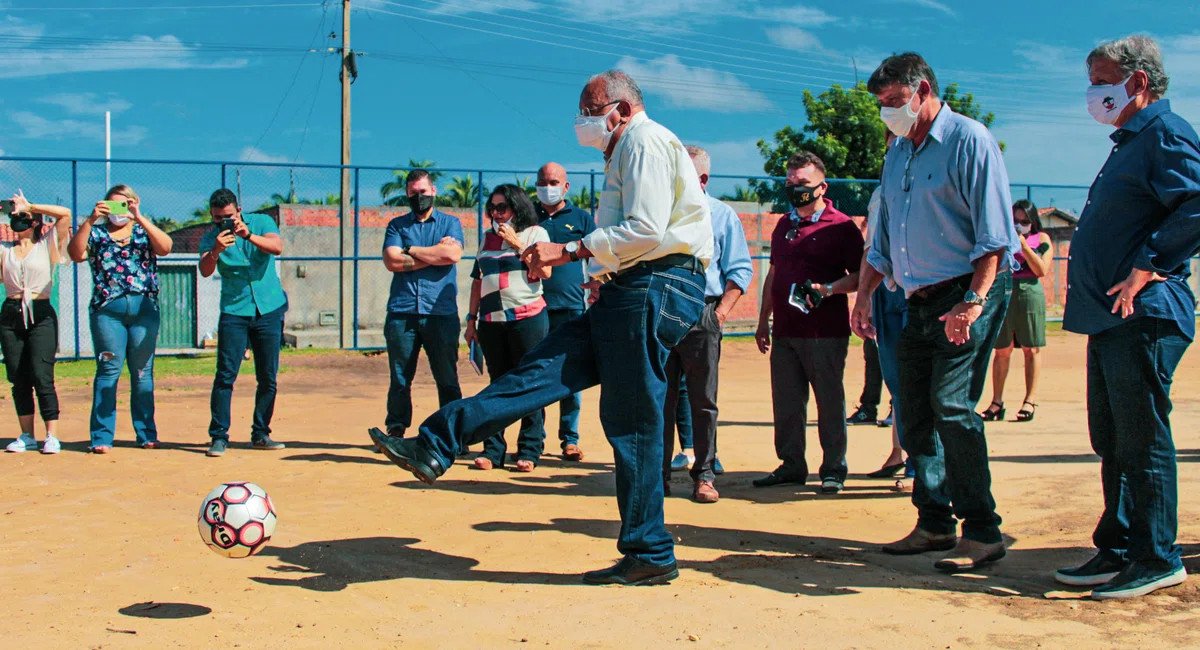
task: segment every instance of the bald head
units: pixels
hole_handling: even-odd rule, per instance
[[[565,184],[567,180],[566,170],[561,165],[555,162],[548,162],[539,169],[537,175],[537,186],[550,185],[550,181],[555,180],[560,184]]]
[[[546,210],[552,214],[563,208],[570,185],[567,179],[566,170],[559,164],[555,162],[548,162],[538,170],[536,184],[538,200]]]

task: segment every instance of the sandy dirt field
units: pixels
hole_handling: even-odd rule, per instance
[[[384,358],[349,354],[287,356],[275,421],[276,438],[290,445],[283,453],[246,450],[253,388],[252,377],[242,376],[235,398],[234,448],[222,459],[205,458],[209,379],[201,377],[161,379],[157,418],[166,449],[146,452],[126,444],[107,456],[85,455],[90,389],[81,382],[63,388],[65,452],[58,456],[0,454],[0,601],[4,605],[3,648],[473,648],[510,647],[598,648],[717,647],[758,648],[1200,648],[1200,579],[1138,601],[1106,604],[1079,599],[1051,600],[1053,568],[1086,560],[1100,504],[1099,463],[1088,447],[1084,405],[1083,338],[1051,334],[1039,413],[1033,424],[1001,423],[988,427],[994,489],[1011,547],[1008,558],[976,575],[946,576],[932,570],[933,556],[893,558],[876,548],[907,533],[916,519],[908,498],[889,491],[891,482],[864,479],[887,455],[889,432],[875,427],[852,427],[847,490],[824,498],[813,487],[754,489],[750,479],[774,468],[767,364],[748,339],[728,341],[722,367],[720,450],[727,473],[718,479],[721,503],[702,506],[680,496],[667,499],[667,521],[676,539],[682,577],[669,586],[651,588],[585,587],[578,574],[614,562],[617,519],[609,450],[598,427],[596,390],[585,394],[582,444],[588,459],[575,465],[547,456],[534,474],[470,471],[463,460],[433,488],[426,488],[367,448],[365,429],[382,423],[387,379]],[[254,480],[270,492],[280,512],[280,525],[270,547],[253,559],[227,560],[211,552],[199,541],[195,521],[200,500],[213,486],[228,480]],[[1180,533],[1189,572],[1199,573],[1200,377],[1193,351],[1176,376],[1174,426],[1180,461]],[[431,381],[423,369],[416,392],[416,413],[426,415],[437,402]],[[861,387],[862,349],[852,347],[846,385],[852,402]],[[459,369],[468,395],[484,385],[464,363]],[[1020,362],[1015,361],[1010,403],[1020,398]],[[133,438],[123,399],[119,437]],[[9,438],[11,401],[3,401],[4,437]],[[691,494],[685,476],[673,479],[676,494]],[[819,464],[814,441],[809,464]]]

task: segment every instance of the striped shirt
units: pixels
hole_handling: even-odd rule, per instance
[[[479,319],[485,322],[505,322],[521,320],[541,313],[546,305],[540,278],[530,278],[528,267],[519,259],[519,252],[510,247],[494,232],[488,231],[470,276],[481,281]],[[549,233],[540,226],[532,226],[516,234],[523,244],[523,248],[539,242],[550,242]]]

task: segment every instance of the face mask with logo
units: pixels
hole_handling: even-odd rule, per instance
[[[1030,234],[1032,230],[1032,224],[1017,224],[1016,227],[1017,232],[1023,236],[1026,236]]]
[[[117,227],[122,227],[129,223],[132,218],[128,215],[116,215],[110,213],[107,217],[109,223]]]
[[[559,204],[563,199],[565,193],[563,186],[537,186],[536,189],[538,199],[542,204],[551,206]]]
[[[882,120],[892,133],[899,137],[907,137],[916,123],[923,102],[919,102],[915,111],[911,105],[913,100],[919,99],[919,95],[914,93],[913,98],[901,108],[881,107],[880,114]]]
[[[785,195],[791,205],[796,208],[802,208],[814,203],[819,197],[815,194],[817,190],[821,188],[821,185],[808,187],[809,186],[790,185],[785,187]]]
[[[1094,85],[1089,87],[1086,94],[1088,112],[1097,122],[1107,125],[1113,125],[1119,118],[1123,110],[1133,99],[1126,90],[1126,84],[1131,76],[1118,84],[1108,85]]]
[[[34,226],[35,220],[32,214],[28,213],[15,213],[11,215],[9,224],[12,231],[17,233],[26,231]]]
[[[415,213],[422,214],[428,211],[433,207],[434,201],[434,196],[426,194],[416,194],[408,197],[408,203],[411,210]]]
[[[579,144],[585,147],[593,147],[601,151],[606,151],[613,135],[614,131],[608,129],[607,123],[608,117],[619,107],[615,105],[604,116],[588,116],[580,115],[575,118],[575,130]]]

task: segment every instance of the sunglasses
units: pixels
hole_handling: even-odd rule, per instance
[[[798,235],[798,228],[792,228],[785,233],[785,240],[789,242],[795,240]]]
[[[487,204],[486,211],[490,214],[503,214],[509,211],[510,206],[506,203],[500,203],[496,204]]]

